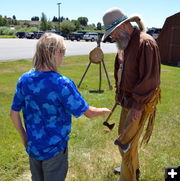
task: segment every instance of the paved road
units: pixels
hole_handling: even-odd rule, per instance
[[[0,61],[10,60],[25,59],[32,58],[34,54],[35,50],[36,44],[38,40],[24,39],[0,39]],[[66,56],[79,55],[85,55],[89,54],[90,51],[97,46],[97,43],[95,42],[89,42],[81,41],[79,42],[75,41],[73,42],[69,40],[65,40],[65,42],[67,47]],[[114,53],[117,51],[116,46],[114,43],[101,43],[101,47],[104,53]]]

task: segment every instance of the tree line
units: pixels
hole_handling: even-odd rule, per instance
[[[5,16],[3,17],[1,14],[0,16],[0,26],[5,26],[14,25],[18,25],[18,20],[17,22],[16,17],[14,14],[12,18]]]
[[[4,17],[0,15],[0,26],[21,26],[30,27],[35,26],[39,29],[43,31],[54,29],[63,33],[70,33],[75,31],[88,29],[95,30],[100,30],[100,32],[103,28],[100,22],[97,23],[97,25],[93,24],[88,24],[88,18],[86,17],[80,17],[76,20],[69,20],[69,18],[66,18],[62,16],[59,18],[58,19],[55,15],[52,19],[53,20],[48,20],[46,15],[42,12],[40,19],[38,16],[33,16],[30,21],[27,20],[23,21],[23,25],[22,22],[22,20],[16,20],[16,16],[14,14],[12,18],[5,16]]]

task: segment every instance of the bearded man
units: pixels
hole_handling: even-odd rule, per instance
[[[113,8],[104,13],[103,20],[106,30],[106,31],[102,39],[105,41],[109,37],[116,42],[118,48],[118,52],[115,59],[114,74],[116,85],[116,94],[115,98],[116,102],[122,106],[119,123],[118,136],[114,143],[118,146],[122,157],[122,161],[120,169],[120,181],[135,181],[139,179],[140,172],[139,167],[140,167],[138,157],[138,142],[142,133],[145,124],[148,120],[146,131],[142,141],[146,143],[149,141],[152,132],[156,109],[156,105],[160,97],[160,56],[158,47],[155,40],[149,35],[144,32],[144,27],[141,19],[137,16],[128,17],[121,12],[119,8]],[[136,27],[132,26],[132,22],[138,23]]]

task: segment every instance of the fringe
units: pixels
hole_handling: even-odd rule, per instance
[[[150,101],[147,105],[146,103],[144,114],[149,114],[149,118],[147,127],[145,133],[141,142],[141,147],[143,143],[146,144],[148,143],[152,134],[153,129],[154,125],[154,123],[156,115],[156,106],[161,100],[161,92],[160,88],[157,88],[155,91],[155,92]]]
[[[152,134],[156,113],[156,106],[159,101],[160,103],[161,96],[161,92],[160,88],[157,88],[154,93],[151,99],[147,105],[146,104],[145,109],[142,115],[140,123],[138,132],[136,134],[133,139],[132,138],[131,144],[133,144],[133,142],[138,141],[135,139],[139,139],[139,134],[141,134],[142,130],[147,119],[148,119],[148,124],[144,135],[140,146],[142,146],[142,142],[143,143],[147,144],[149,141]],[[126,164],[132,175],[136,174],[136,169],[132,164],[132,159],[133,161],[132,154],[132,146],[129,151],[126,154],[125,152],[124,159]]]

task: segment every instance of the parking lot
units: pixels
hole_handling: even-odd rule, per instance
[[[38,40],[34,39],[0,39],[0,61],[10,60],[25,59],[32,58],[34,54],[36,46],[36,44]],[[81,55],[87,55],[93,48],[97,47],[97,43],[96,42],[76,41],[65,40],[66,45],[67,47],[66,56]],[[101,43],[101,47],[104,53],[115,53],[117,50],[116,45],[113,43]]]

